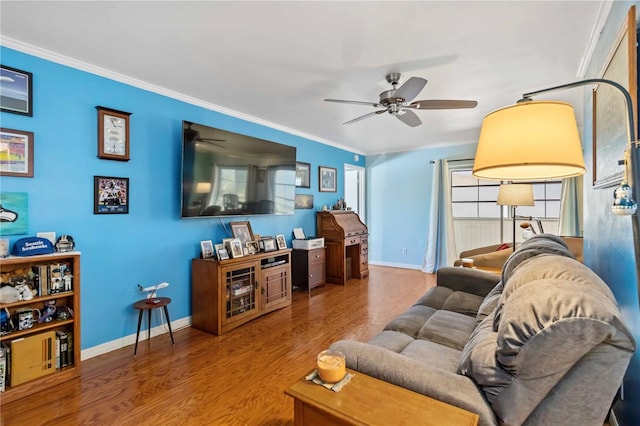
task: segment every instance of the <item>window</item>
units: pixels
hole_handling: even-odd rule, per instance
[[[500,182],[491,180],[484,180],[473,177],[472,170],[453,170],[451,174],[451,194],[453,218],[500,218],[500,207],[496,203]],[[523,206],[517,208],[517,215],[530,216],[538,218],[555,219],[559,218],[561,191],[562,182],[560,178],[546,181],[520,182],[533,184],[534,206]],[[505,206],[505,217],[510,217],[511,209]]]

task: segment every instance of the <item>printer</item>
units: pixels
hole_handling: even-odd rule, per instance
[[[296,249],[310,250],[324,247],[324,237],[306,237],[302,228],[294,228],[293,232],[294,236],[292,243],[293,248]]]

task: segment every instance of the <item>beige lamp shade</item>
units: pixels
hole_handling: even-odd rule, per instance
[[[211,190],[211,183],[207,182],[198,182],[196,185],[195,192],[201,194],[205,194],[210,192]]]
[[[517,206],[534,206],[533,189],[532,184],[502,184],[499,188],[498,196],[496,204],[500,205]]]
[[[570,104],[556,101],[528,101],[497,110],[487,115],[483,121],[473,168],[473,175],[478,178],[500,180],[529,180],[572,177],[585,173],[584,160],[573,108]]]

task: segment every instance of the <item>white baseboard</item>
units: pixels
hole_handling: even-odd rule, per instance
[[[83,361],[103,354],[135,344],[136,334],[134,333],[125,337],[101,344],[81,351],[81,360]],[[191,316],[173,321],[171,321],[171,326],[174,333],[183,328],[191,326]],[[165,322],[164,323],[151,329],[151,337],[153,337],[170,332]],[[148,339],[148,332],[146,328],[140,330],[139,342],[143,341]]]
[[[406,269],[421,270],[421,265],[407,264],[406,264],[387,262],[369,261],[368,263],[371,265],[378,266],[382,266],[400,268]]]
[[[610,426],[619,426],[619,424],[617,421],[617,419],[613,410],[611,410],[609,414],[609,418],[608,419]]]

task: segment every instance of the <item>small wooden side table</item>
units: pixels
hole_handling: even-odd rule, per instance
[[[167,306],[171,301],[171,299],[166,297],[155,297],[153,298],[140,300],[134,303],[133,308],[139,310],[139,314],[138,321],[136,339],[134,351],[134,358],[136,355],[142,319],[145,309],[148,313],[148,338],[151,339],[151,313],[153,309],[163,307],[168,326],[172,344],[172,346],[175,346],[174,340],[171,327],[168,309]]]
[[[422,425],[426,426],[455,425],[476,426],[478,422],[478,415],[459,408],[361,373],[347,370],[355,375],[349,383],[344,386],[340,392],[334,392],[307,380],[303,377],[287,389],[285,393],[294,399],[294,426],[313,425],[405,425],[409,426]]]

